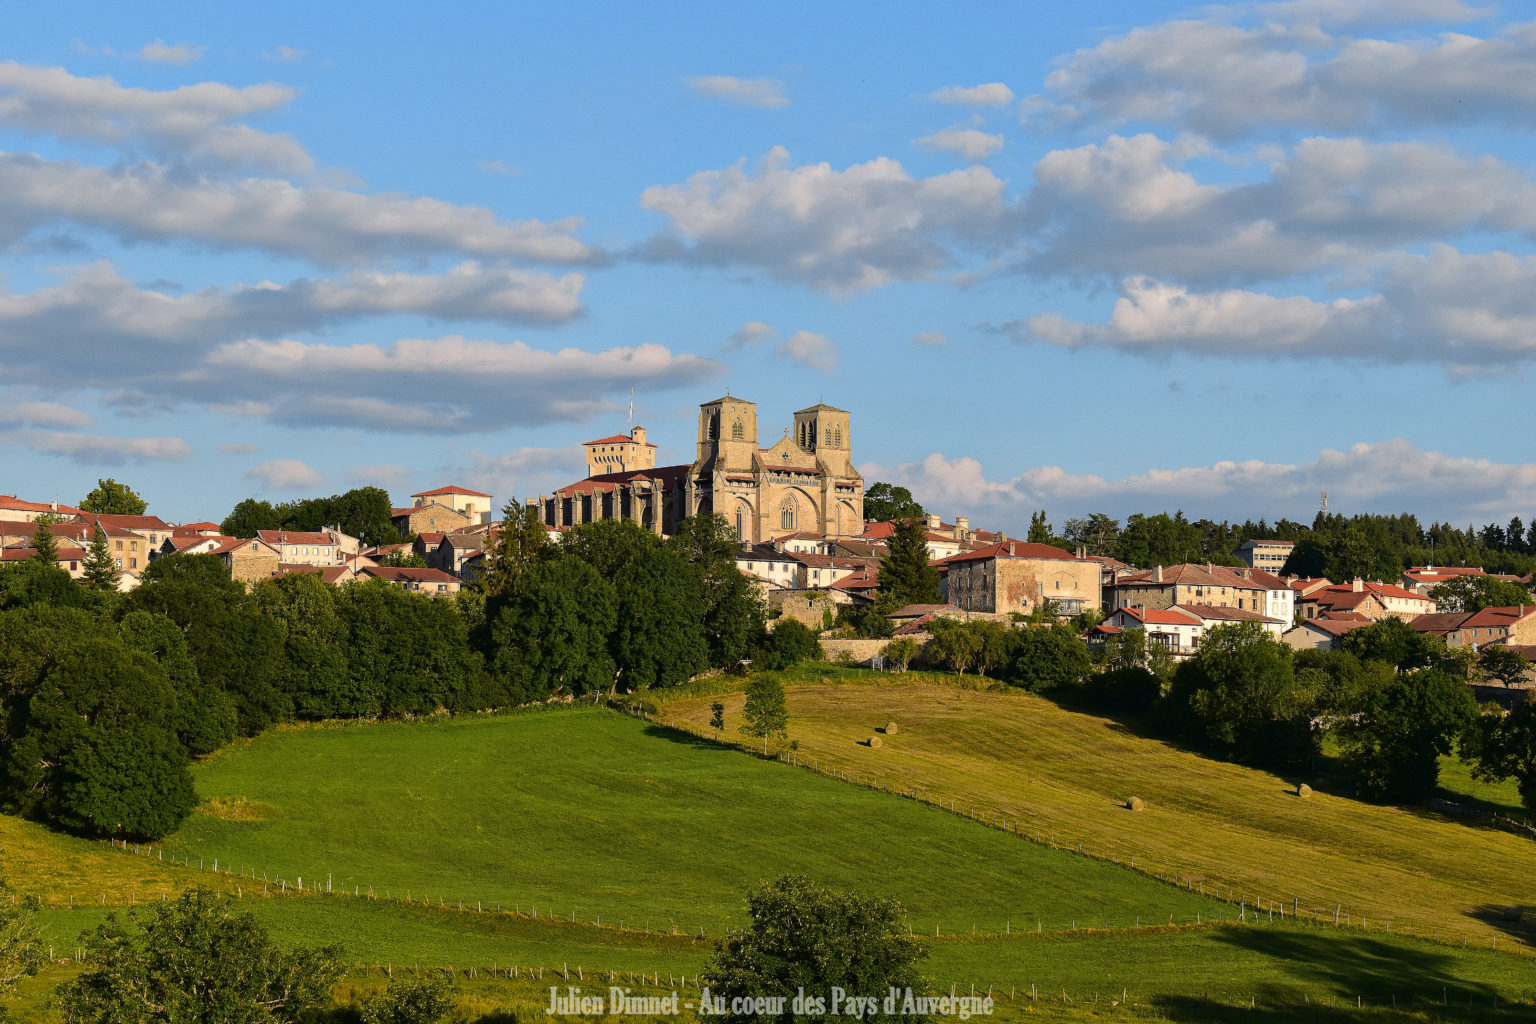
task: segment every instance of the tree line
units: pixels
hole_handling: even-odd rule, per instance
[[[173,555],[151,563],[137,588],[127,594],[81,586],[54,565],[38,558],[0,569],[0,805],[81,834],[154,839],[174,829],[195,804],[188,760],[283,721],[406,716],[502,709],[560,695],[671,686],[707,669],[752,663],[779,668],[820,652],[814,634],[794,622],[767,633],[763,608],[750,583],[735,569],[733,536],[723,517],[695,517],[665,540],[630,523],[612,520],[576,527],[559,546],[548,544],[542,524],[512,503],[483,579],[451,600],[416,594],[375,579],[334,588],[309,572],[261,581],[248,592],[213,555]]]

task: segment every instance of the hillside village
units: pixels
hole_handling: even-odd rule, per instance
[[[1490,574],[1477,567],[1413,566],[1394,579],[1328,579],[1284,574],[1294,542],[1254,537],[1238,548],[1239,567],[1207,563],[1138,566],[972,526],[969,516],[920,516],[930,566],[937,573],[939,602],[884,609],[899,635],[926,644],[935,619],[1017,624],[1029,619],[1072,622],[1091,651],[1126,631],[1138,630],[1177,660],[1191,657],[1208,631],[1221,624],[1253,623],[1293,648],[1336,650],[1347,633],[1390,617],[1459,649],[1500,645],[1536,662],[1536,604],[1441,610],[1435,588],[1467,576],[1531,586],[1531,575]],[[881,597],[880,570],[900,521],[863,519],[864,482],[852,465],[851,415],[824,403],[796,412],[793,424],[770,448],[759,447],[755,403],[729,396],[700,405],[696,457],[691,464],[658,468],[644,427],[584,442],[588,475],[550,495],[528,498],[522,511],[540,522],[553,545],[578,525],[618,518],[665,537],[686,515],[723,514],[739,545],[734,560],[774,619],[788,617],[825,634],[826,650],[856,664],[875,664],[881,645],[831,629],[841,610],[870,609]],[[411,494],[411,504],[389,510],[400,541],[370,546],[330,525],[315,531],[257,530],[252,537],[225,536],[216,522],[169,523],[157,516],[90,513],[67,505],[0,494],[0,558],[6,563],[32,559],[38,520],[50,521],[59,567],[80,580],[92,537],[100,530],[113,555],[118,590],[132,590],[152,563],[175,555],[212,554],[245,586],[293,574],[314,574],[333,587],[373,578],[419,594],[449,598],[482,576],[502,531],[492,495],[451,484]]]

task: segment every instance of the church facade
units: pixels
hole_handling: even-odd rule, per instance
[[[793,425],[768,448],[760,447],[756,404],[730,395],[700,406],[695,460],[689,465],[655,467],[655,446],[647,442],[644,428],[586,443],[588,477],[530,502],[537,504],[546,527],[562,528],[607,518],[628,518],[657,533],[671,534],[681,518],[702,513],[725,515],[743,542],[760,543],[796,533],[826,536],[855,536],[863,532],[863,479],[852,465],[850,413],[822,403],[794,413]]]

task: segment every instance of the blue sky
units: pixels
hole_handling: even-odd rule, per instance
[[[1536,340],[1536,192],[1529,134],[1536,125],[1536,24],[1529,9],[1446,0],[1287,0],[1216,7],[1139,2],[1062,5],[786,5],[751,11],[713,4],[457,5],[444,14],[398,3],[343,10],[271,3],[237,15],[216,5],[38,6],[12,14],[0,71],[0,492],[76,501],[103,475],[130,482],[167,519],[219,519],[243,496],[283,499],[378,483],[397,498],[449,481],[519,498],[580,476],[579,442],[625,428],[628,396],[667,461],[691,459],[697,405],[726,391],[756,400],[765,447],[802,407],[824,400],[853,412],[855,459],[868,478],[907,482],[934,510],[1017,531],[1042,506],[1052,517],[1183,508],[1189,516],[1310,518],[1325,487],[1335,511],[1410,511],[1459,523],[1536,516],[1530,387]]]

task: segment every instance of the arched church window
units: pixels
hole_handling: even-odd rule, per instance
[[[738,419],[734,421],[732,428],[732,440],[744,440],[744,426],[741,420]]]
[[[792,500],[788,500],[781,507],[781,528],[787,530],[791,530],[795,529],[796,510]]]
[[[830,441],[831,447],[840,448],[842,444],[841,431],[840,427],[834,426],[830,432]]]

